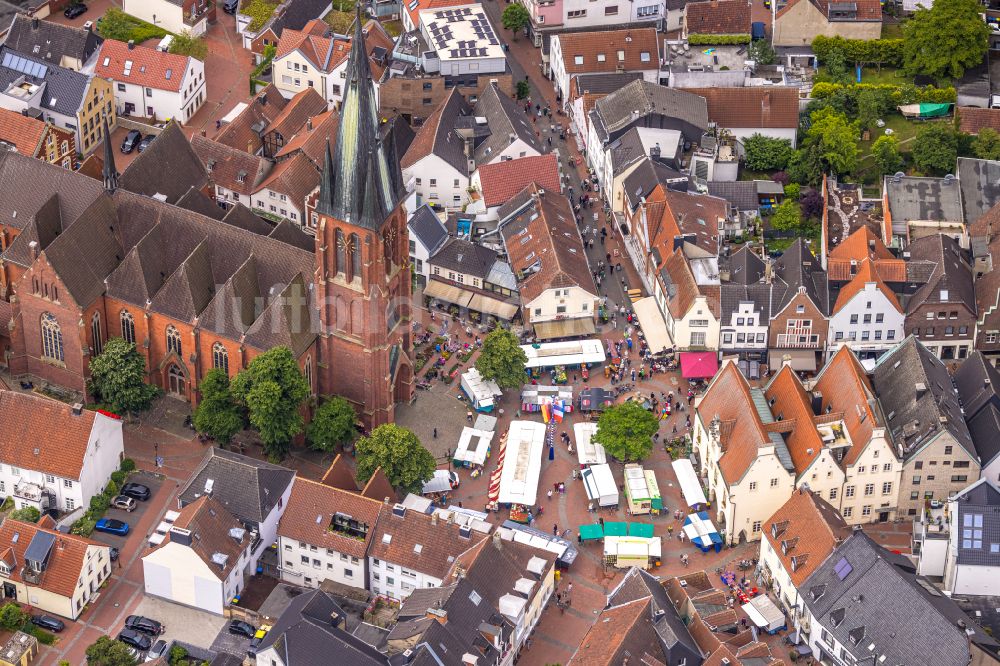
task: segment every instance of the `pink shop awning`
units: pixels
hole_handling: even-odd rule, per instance
[[[718,369],[718,361],[716,352],[682,352],[680,358],[682,377],[689,379],[699,379],[710,378],[714,376]]]

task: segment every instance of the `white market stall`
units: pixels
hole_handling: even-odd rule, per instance
[[[628,536],[604,536],[604,556],[606,564],[617,568],[629,568],[633,566],[648,569],[660,565],[662,545],[660,536],[651,538]]]
[[[591,465],[582,471],[582,478],[588,498],[591,502],[596,501],[600,507],[615,506],[619,504],[619,493],[610,466],[606,464]]]
[[[685,458],[674,460],[672,465],[686,503],[692,509],[697,510],[702,505],[707,504],[707,499],[690,460]]]
[[[447,493],[457,487],[457,475],[453,476],[454,473],[449,470],[437,469],[431,479],[425,482],[422,489],[422,494]]]
[[[633,310],[638,318],[643,336],[652,353],[657,354],[672,348],[672,344],[664,318],[653,295],[636,301],[632,305]]]
[[[784,613],[765,595],[761,594],[755,597],[741,607],[755,625],[768,633],[772,635],[776,632],[786,628],[787,623]]]
[[[516,420],[511,422],[508,430],[504,460],[500,478],[500,485],[497,501],[501,504],[516,504],[528,507],[535,506],[546,432],[544,424],[530,421]]]
[[[494,431],[480,430],[469,427],[464,427],[456,450],[453,456],[453,464],[471,468],[473,478],[479,477],[486,460],[490,456],[492,440],[494,435]]]
[[[604,363],[606,356],[601,339],[587,339],[585,340],[536,344],[520,346],[527,356],[526,368],[530,369],[560,366],[578,366],[584,364]]]
[[[461,375],[461,389],[469,399],[474,409],[481,412],[490,412],[494,409],[496,397],[502,397],[502,391],[494,380],[487,380],[482,377],[477,369],[473,367]]]
[[[641,514],[658,513],[664,509],[654,472],[650,470],[645,470],[641,465],[630,463],[624,467],[624,488],[630,514],[637,515]]]
[[[578,457],[581,467],[592,465],[599,465],[607,463],[607,458],[605,450],[603,446],[593,440],[593,436],[597,433],[597,422],[581,422],[574,424],[574,432],[577,448]]]

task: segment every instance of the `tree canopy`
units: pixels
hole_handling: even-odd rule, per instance
[[[748,59],[755,61],[756,65],[761,66],[767,66],[774,63],[776,56],[775,52],[768,39],[759,39],[753,41],[748,48]]]
[[[846,174],[856,170],[859,150],[857,145],[858,131],[857,127],[848,121],[847,117],[830,109],[821,109],[810,115],[812,125],[806,133],[806,141],[807,149],[815,150],[821,162],[834,174]]]
[[[9,602],[0,607],[0,628],[10,631],[20,630],[29,619],[29,616],[17,603]]]
[[[303,418],[299,409],[310,393],[310,389],[290,349],[282,346],[273,348],[253,359],[247,368],[238,374],[231,384],[232,394],[248,408],[250,424],[259,432],[269,458],[276,461],[286,456],[291,439],[303,430]]]
[[[87,663],[91,666],[135,666],[136,660],[127,646],[123,643],[106,636],[101,636],[96,642],[86,648]]]
[[[90,390],[99,401],[105,403],[112,411],[123,415],[140,411],[148,408],[158,392],[156,388],[146,383],[146,368],[145,361],[132,344],[121,338],[111,338],[107,342],[102,353],[92,358],[89,364],[91,374],[90,381]]]
[[[872,146],[872,154],[875,162],[876,168],[881,175],[893,174],[900,170],[904,164],[898,150],[898,141],[895,136],[889,135],[884,135],[876,139]]]
[[[356,444],[357,476],[362,483],[367,482],[378,468],[382,469],[393,487],[407,492],[420,493],[423,484],[433,476],[436,465],[434,457],[422,444],[412,431],[394,424],[385,424],[376,428],[369,436],[361,438]]]
[[[230,389],[230,381],[228,375],[221,369],[215,368],[206,373],[199,386],[201,399],[193,415],[193,423],[197,431],[223,443],[228,443],[232,437],[244,427],[244,420],[241,409],[235,402]]]
[[[175,35],[170,45],[169,53],[192,57],[203,62],[207,57],[208,53],[208,48],[207,44],[203,38],[191,35],[189,31],[185,31]]]
[[[936,0],[929,8],[919,7],[913,15],[903,26],[903,44],[904,66],[908,73],[925,75],[938,78],[961,78],[967,69],[981,64],[987,50],[990,29],[980,15],[983,6],[976,0]]]
[[[530,22],[530,15],[525,7],[519,3],[515,2],[507,5],[503,11],[501,19],[504,28],[512,31],[515,39],[518,33],[524,29]]]
[[[770,219],[770,226],[774,229],[782,231],[792,231],[799,228],[802,223],[801,211],[798,202],[790,198],[786,198],[783,202],[776,207]]]
[[[1000,133],[993,129],[988,127],[980,130],[978,136],[973,139],[971,143],[972,152],[977,157],[981,159],[992,160],[1000,160]]]
[[[8,514],[8,518],[24,522],[37,523],[41,516],[41,513],[39,509],[32,506],[26,506],[12,511]]]
[[[335,396],[325,401],[317,410],[307,428],[307,438],[313,448],[322,451],[333,451],[337,445],[349,442],[354,436],[354,425],[356,418],[356,414],[351,404],[341,396]]]
[[[623,462],[630,462],[642,460],[649,455],[652,449],[652,437],[658,430],[659,424],[655,416],[633,401],[626,402],[612,406],[601,414],[594,440],[603,446],[608,454]]]
[[[951,172],[955,168],[958,153],[959,139],[955,130],[945,123],[928,123],[919,130],[913,143],[912,154],[914,162],[918,168],[929,174],[940,175]]]
[[[790,140],[770,137],[756,133],[744,140],[744,146],[746,153],[746,167],[755,171],[768,171],[785,169],[794,152]]]
[[[482,348],[476,361],[475,366],[484,379],[496,381],[501,388],[513,388],[521,386],[526,381],[525,370],[527,356],[520,347],[518,339],[512,332],[505,328],[497,327],[484,338]]]

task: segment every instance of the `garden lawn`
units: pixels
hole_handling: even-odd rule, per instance
[[[272,15],[279,3],[277,1],[265,0],[252,0],[242,6],[239,13],[251,17],[251,21],[246,30],[251,33],[257,32],[267,21]]]

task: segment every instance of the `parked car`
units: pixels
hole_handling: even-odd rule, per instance
[[[58,633],[65,629],[65,623],[60,619],[47,615],[34,615],[31,619],[32,624],[53,632]]]
[[[64,10],[64,17],[71,19],[75,19],[88,11],[87,5],[82,3],[78,3],[76,4],[72,4]]]
[[[118,495],[112,500],[111,505],[112,507],[129,512],[133,511],[137,507],[137,503],[135,499],[122,495]]]
[[[155,642],[147,654],[145,661],[148,662],[153,661],[160,657],[167,657],[168,645],[166,641],[160,639]]]
[[[130,482],[123,485],[120,494],[141,501],[145,501],[149,499],[151,495],[150,487],[138,483]]]
[[[229,633],[244,636],[248,638],[254,638],[257,629],[252,625],[244,621],[238,620],[233,620],[229,626]]]
[[[115,547],[111,547],[109,550],[109,555],[111,562],[115,562],[119,559],[120,553],[119,549]]]
[[[129,531],[129,526],[126,522],[118,520],[106,518],[100,518],[95,525],[95,531],[104,532],[121,536],[126,536]]]
[[[268,625],[262,625],[255,633],[255,634],[249,645],[247,653],[249,657],[255,657],[256,653],[271,627]]]
[[[137,631],[151,635],[156,636],[163,633],[165,628],[160,622],[140,615],[129,615],[125,621],[125,627]]]
[[[225,0],[223,6],[223,10],[227,13],[232,14],[236,14],[239,4],[239,0]]]
[[[142,134],[137,130],[130,130],[123,141],[121,148],[122,153],[128,154],[135,150],[142,138]]]
[[[142,153],[155,139],[157,135],[149,134],[144,137],[137,147],[139,153]]]
[[[141,651],[148,651],[152,645],[152,641],[150,637],[146,635],[127,628],[121,631],[117,636],[117,640],[131,647]]]

